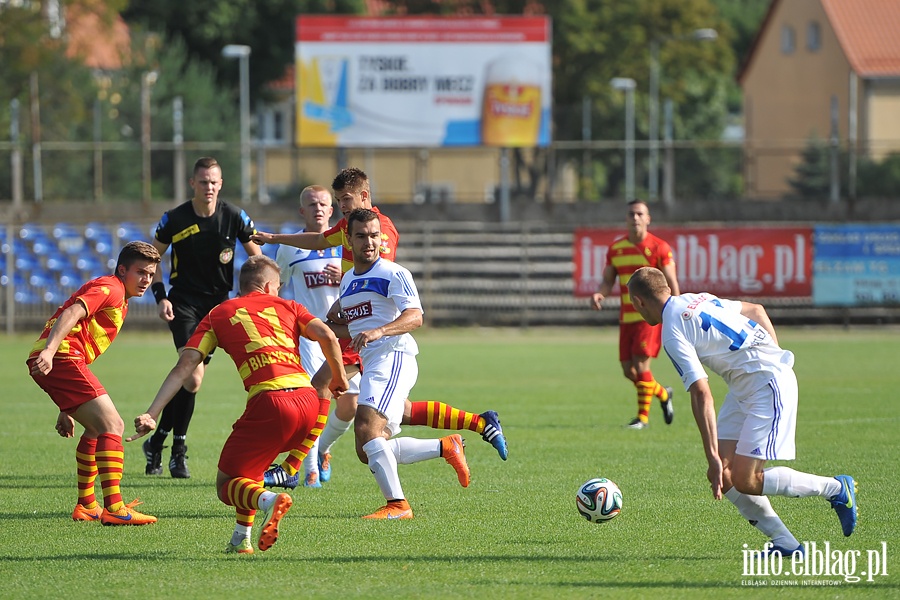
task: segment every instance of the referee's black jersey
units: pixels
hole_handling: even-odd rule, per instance
[[[224,295],[232,290],[234,275],[234,255],[237,241],[245,243],[250,241],[250,236],[256,232],[254,223],[244,211],[218,200],[215,213],[209,217],[200,217],[195,214],[190,200],[164,213],[156,229],[155,237],[161,244],[171,245],[171,268],[169,281],[173,288],[193,294],[210,295]]]

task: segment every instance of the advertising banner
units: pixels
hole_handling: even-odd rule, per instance
[[[545,146],[550,143],[551,87],[551,54],[549,17],[393,17],[305,16],[297,17],[295,55],[297,79],[296,138],[300,147],[434,147],[467,146],[526,147]]]
[[[900,303],[900,225],[821,225],[814,229],[816,253],[814,264],[813,303],[818,306],[841,306],[895,304]]]
[[[677,276],[682,292],[709,292],[724,297],[809,297],[812,292],[811,282],[812,262],[811,242],[813,230],[809,227],[766,228],[732,227],[722,228],[700,227],[654,227],[650,232],[670,243],[676,262]],[[601,282],[608,248],[617,239],[625,235],[624,229],[595,229],[584,228],[575,230],[573,242],[574,278],[574,296],[589,296],[596,292]]]

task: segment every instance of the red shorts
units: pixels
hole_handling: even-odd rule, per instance
[[[654,358],[658,356],[661,346],[661,326],[652,326],[643,320],[638,322],[624,324],[620,324],[619,351],[620,362],[630,361],[635,357],[649,357]]]
[[[342,352],[342,361],[345,366],[350,365],[361,365],[361,359],[357,351],[350,348],[351,338],[340,338],[339,341]]]
[[[219,470],[232,477],[245,477],[258,481],[262,481],[264,472],[280,454],[299,447],[316,423],[319,413],[319,398],[311,386],[292,390],[263,391],[249,399],[245,411],[233,426],[233,430],[223,446],[218,465]]]
[[[83,360],[78,360],[54,357],[53,366],[49,374],[45,375],[31,373],[30,369],[33,359],[29,359],[26,363],[29,367],[29,372],[36,383],[46,392],[61,411],[71,414],[82,405],[108,393]]]

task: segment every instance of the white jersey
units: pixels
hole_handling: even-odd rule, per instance
[[[365,272],[357,275],[354,268],[344,274],[340,287],[341,308],[348,322],[349,332],[352,338],[362,332],[385,325],[397,319],[405,309],[422,309],[421,301],[410,271],[394,262],[380,258]],[[370,343],[359,351],[364,369],[368,360],[397,351],[413,355],[418,354],[418,347],[412,335],[406,333],[398,336],[387,336]]]
[[[740,314],[741,302],[718,298],[710,293],[694,294],[689,293],[670,297],[663,310],[661,335],[663,347],[680,375],[686,390],[697,380],[708,378],[703,365],[723,378],[729,388],[729,394],[737,399],[746,398],[767,385],[777,375],[792,368],[794,360],[793,354],[780,348],[761,325]]]
[[[276,253],[276,261],[280,269],[280,280],[283,285],[288,286],[294,300],[306,307],[309,312],[324,321],[330,308],[339,296],[339,284],[332,283],[323,271],[328,264],[333,264],[340,268],[340,248],[330,248],[323,250],[307,250],[281,244]],[[320,345],[316,342],[300,336],[300,353],[302,366],[312,377],[326,361]]]
[[[276,252],[276,261],[280,269],[280,279],[283,285],[290,285],[294,300],[303,305],[315,316],[324,320],[329,309],[339,296],[339,284],[330,282],[324,272],[326,266],[332,264],[340,268],[340,247],[334,247],[323,250],[310,250],[281,245]]]

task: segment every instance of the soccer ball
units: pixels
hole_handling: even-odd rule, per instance
[[[580,487],[576,496],[576,505],[579,512],[584,518],[593,523],[603,523],[613,519],[620,513],[623,505],[623,498],[619,487],[613,482],[605,478],[595,478],[589,480]]]

